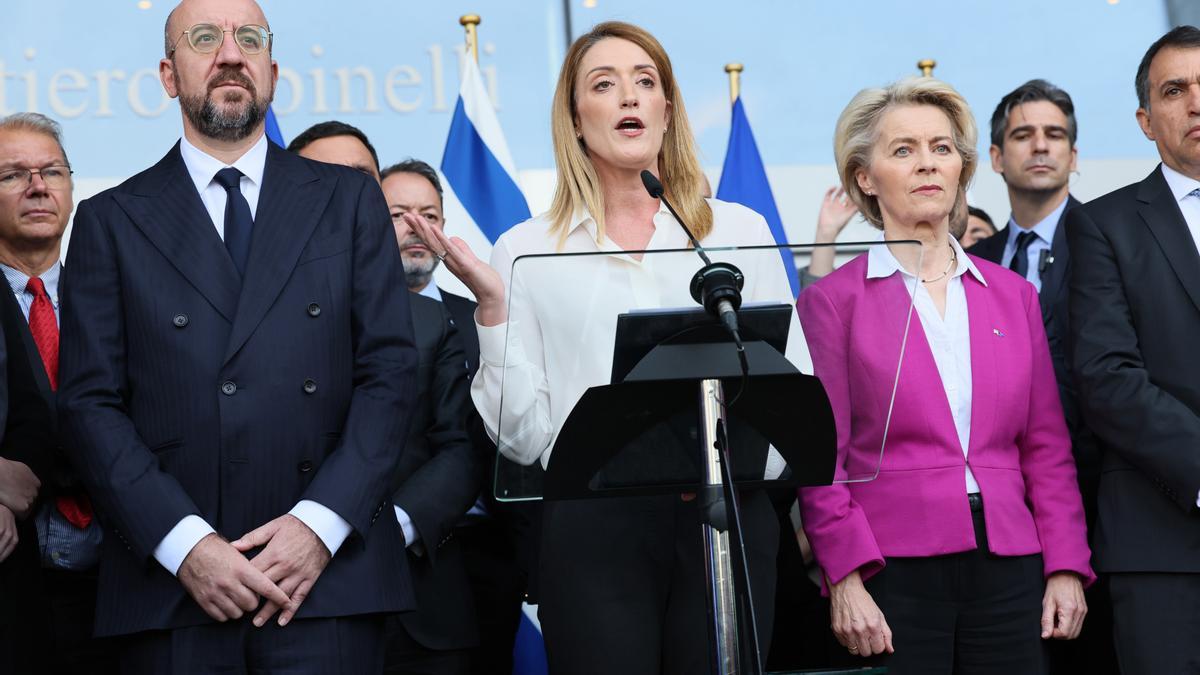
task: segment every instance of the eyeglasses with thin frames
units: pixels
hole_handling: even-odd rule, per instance
[[[22,192],[31,187],[34,174],[39,176],[47,188],[56,190],[65,188],[70,186],[70,178],[73,172],[68,165],[52,165],[36,169],[13,169],[0,171],[0,192],[12,194]]]
[[[245,55],[252,56],[269,49],[273,35],[267,28],[254,24],[249,24],[230,30],[211,24],[197,24],[183,31],[170,50],[168,58],[172,57],[177,50],[179,42],[185,38],[193,50],[202,54],[210,54],[216,52],[223,44],[225,34],[234,34],[235,43]]]

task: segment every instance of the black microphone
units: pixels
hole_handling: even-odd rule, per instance
[[[643,170],[640,177],[650,196],[661,200],[685,232],[705,265],[693,278],[690,287],[692,297],[723,323],[734,338],[740,348],[741,342],[736,312],[742,303],[741,290],[744,284],[744,274],[735,266],[725,262],[713,263],[691,231],[664,195],[663,184],[649,170]]]
[[[1049,266],[1054,263],[1055,260],[1049,249],[1043,249],[1039,254],[1038,271],[1039,275],[1044,275]]]

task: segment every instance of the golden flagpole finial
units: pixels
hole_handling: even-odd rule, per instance
[[[729,63],[724,68],[725,72],[729,75],[731,103],[736,101],[740,95],[740,75],[744,69],[743,63]]]
[[[933,77],[933,72],[937,65],[936,61],[932,59],[925,59],[918,61],[917,66],[924,77]]]
[[[466,34],[467,47],[477,64],[479,60],[478,38],[477,27],[481,22],[481,16],[474,14],[468,14],[460,17],[459,21],[460,25],[465,26]]]

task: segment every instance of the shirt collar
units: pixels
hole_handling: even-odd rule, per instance
[[[260,136],[257,142],[231,165],[227,165],[191,144],[185,136],[181,138],[180,150],[183,161],[198,192],[203,193],[212,182],[218,171],[229,166],[237,169],[248,179],[257,186],[261,186],[264,172],[267,153],[267,140],[265,134]]]
[[[898,272],[911,280],[917,277],[904,270],[887,245],[881,244],[871,246],[868,252],[868,258],[867,279],[886,278]],[[955,253],[958,263],[952,278],[960,277],[968,272],[980,283],[986,287],[987,282],[982,273],[953,237],[948,237],[950,244]]]
[[[592,241],[596,241],[597,226],[586,206],[580,206],[573,215],[569,223],[567,230],[568,237],[578,228],[583,227],[588,233]],[[653,222],[656,228],[663,217],[675,220],[661,199],[659,207],[653,218]]]
[[[423,289],[418,292],[418,294],[440,302],[442,302],[443,298],[437,285],[431,280]]]
[[[3,272],[5,278],[14,293],[19,294],[26,292],[26,288],[30,277],[22,272],[5,264],[0,263],[0,268]],[[61,272],[61,264],[54,264],[45,272],[39,276],[43,283],[50,298],[57,304],[58,294],[58,285]]]
[[[1048,215],[1028,230],[1033,232],[1042,240],[1048,244],[1052,243],[1056,229],[1069,200],[1069,195]],[[1008,225],[1008,242],[1014,242],[1018,234],[1026,230],[1017,225],[1011,215]]]
[[[1195,190],[1200,188],[1200,181],[1187,176],[1171,168],[1164,163],[1161,166],[1164,177],[1171,191],[1177,202],[1181,201]]]

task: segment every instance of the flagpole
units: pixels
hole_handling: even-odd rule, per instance
[[[930,59],[923,59],[917,62],[917,67],[921,72],[923,77],[933,77],[933,72],[937,65],[936,60]]]
[[[459,24],[465,27],[467,47],[472,56],[478,65],[479,60],[478,39],[477,27],[481,22],[481,17],[476,14],[468,14],[460,17]]]
[[[744,68],[743,64],[734,62],[727,64],[724,69],[729,76],[730,86],[731,104],[737,100],[740,95],[740,75]]]

